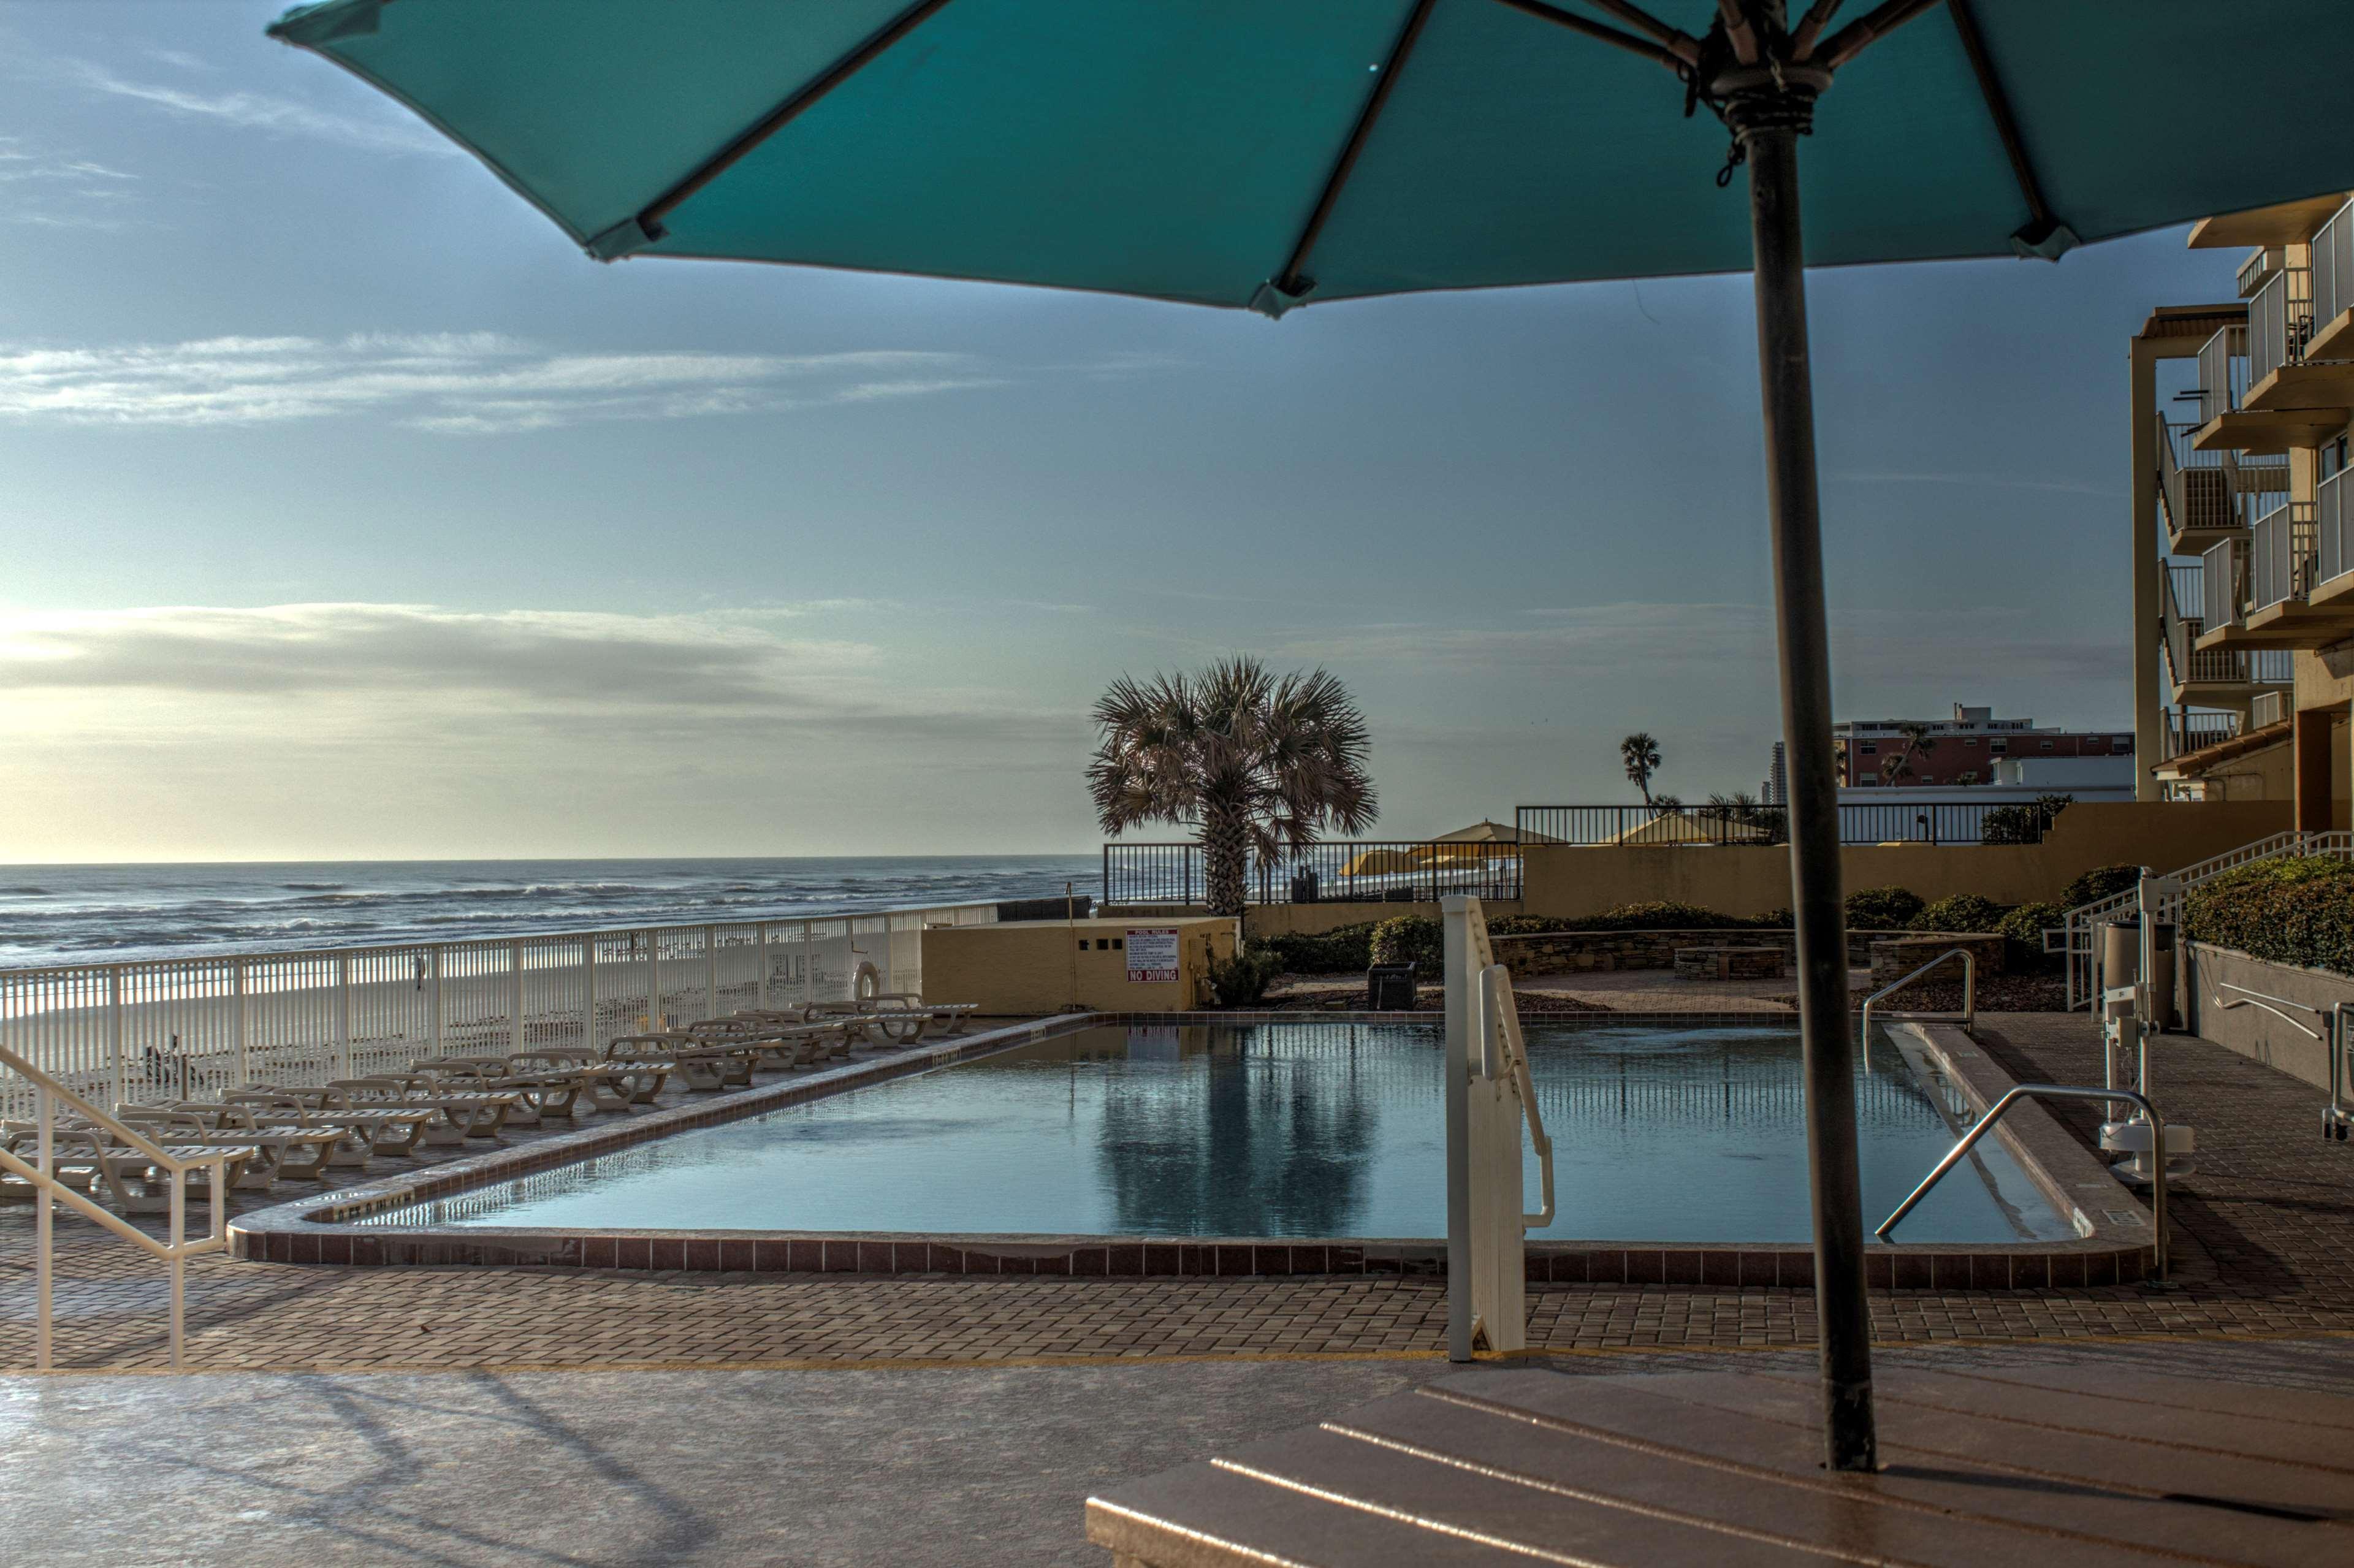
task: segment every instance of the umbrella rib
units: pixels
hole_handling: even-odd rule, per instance
[[[949,0],[919,0],[813,79],[804,85],[640,211],[637,221],[649,237],[659,236],[663,218],[944,6]]]
[[[2062,225],[2048,205],[2018,126],[2008,95],[1988,54],[1967,0],[1947,0],[1947,8],[1984,101],[2030,211],[2031,226],[2014,237],[2025,245],[2040,244]]]
[[[1835,70],[1870,44],[1939,4],[1942,0],[1889,0],[1883,5],[1835,33],[1819,47],[1822,68]]]
[[[1698,40],[1646,12],[1628,0],[1588,0],[1591,5],[1651,37],[1670,52],[1689,64],[1697,64],[1700,57],[1700,46]]]
[[[1313,284],[1299,272],[1319,238],[1410,52],[1423,29],[1436,0],[1418,0],[1393,45],[1374,89],[1366,101],[1337,161],[1330,172],[1316,205],[1273,285],[1281,292],[1292,296],[1304,295]]]
[[[1507,7],[1641,56],[1681,74],[1686,68],[1685,62],[1677,53],[1637,37],[1562,11],[1540,0],[1496,0]]]

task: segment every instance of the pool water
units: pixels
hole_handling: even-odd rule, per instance
[[[367,1224],[576,1228],[1207,1236],[1431,1238],[1445,1235],[1441,1050],[1432,1027],[1288,1022],[1240,1026],[1096,1027],[716,1127],[695,1129],[518,1180],[371,1216]],[[1667,1027],[1652,1025],[1529,1028],[1532,1075],[1555,1152],[1557,1221],[1536,1237],[1564,1240],[1802,1242],[1809,1237],[1797,1033],[1790,1027]],[[1858,1077],[1862,1189],[1868,1224],[1882,1218],[1954,1142],[1947,1118],[1895,1049],[1878,1049]],[[1906,1241],[1998,1243],[2073,1235],[2008,1152],[1988,1139],[1971,1180],[1951,1177],[1905,1222]]]

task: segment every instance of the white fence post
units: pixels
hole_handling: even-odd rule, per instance
[[[814,1002],[813,985],[813,922],[804,920],[801,924],[801,1003],[804,1011]]]
[[[661,986],[660,959],[656,929],[647,928],[639,933],[647,954],[647,1009],[644,1026],[648,1031],[661,1031],[663,1027],[660,1011]]]
[[[1443,1054],[1447,1210],[1447,1219],[1448,1354],[1451,1361],[1465,1362],[1474,1359],[1475,1311],[1471,1284],[1474,1269],[1469,1114],[1472,992],[1463,981],[1469,969],[1467,897],[1450,896],[1442,899],[1445,1046]]]
[[[509,1050],[510,1054],[525,1050],[524,1026],[525,994],[524,962],[524,943],[519,939],[510,943],[510,960],[511,964]]]
[[[235,1083],[241,1086],[254,1081],[249,1060],[249,1038],[247,999],[248,976],[246,961],[240,957],[232,960],[233,1035]]]
[[[113,1102],[120,1103],[129,1099],[126,1066],[123,1054],[122,969],[120,964],[108,966],[108,1038]]]
[[[582,1047],[593,1054],[599,1048],[596,1033],[596,938],[594,934],[582,938],[582,993],[583,997]]]
[[[705,950],[705,980],[706,997],[704,1013],[705,1018],[716,1018],[721,1014],[717,926],[706,925],[704,928],[704,940]]]
[[[351,982],[351,959],[348,954],[339,956],[337,962],[337,1026],[334,1070],[329,1074],[329,1077],[347,1077],[352,1075],[351,1065],[353,1025],[353,999]]]
[[[763,921],[757,925],[758,970],[758,988],[755,1009],[765,1012],[769,1008],[771,974],[767,922]]]
[[[442,944],[435,943],[430,949],[430,1042],[432,1056],[439,1058],[446,1054],[444,1047],[445,1017],[443,977],[444,949]]]

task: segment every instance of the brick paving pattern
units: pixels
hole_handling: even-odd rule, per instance
[[[1389,1278],[1147,1279],[651,1274],[517,1269],[382,1269],[281,1266],[205,1257],[188,1265],[188,1362],[193,1367],[299,1370],[947,1364],[1165,1357],[1429,1355],[1444,1343],[1445,1298],[1439,1282]],[[2176,1192],[2177,1291],[2112,1288],[1987,1292],[1876,1291],[1871,1300],[1876,1333],[1886,1343],[1977,1340],[2079,1341],[2123,1336],[2276,1335],[2354,1330],[2354,1147],[2318,1139],[2319,1092],[2198,1039],[2168,1037],[2157,1060],[2159,1104],[2200,1130],[2202,1170]],[[1553,1351],[1792,1347],[1812,1340],[1812,1300],[1805,1290],[1554,1286],[1532,1287],[1531,1345]],[[164,1365],[164,1268],[69,1214],[58,1220],[58,1365],[133,1369]],[[2063,1082],[2098,1080],[2099,1039],[2083,1015],[2015,1014],[1982,1020],[1980,1039],[2014,1075]],[[31,1214],[15,1205],[0,1215],[0,1371],[32,1364]],[[2057,1110],[2082,1131],[2090,1115]]]

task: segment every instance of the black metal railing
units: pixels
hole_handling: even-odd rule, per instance
[[[1767,845],[1787,842],[1785,813],[1777,807],[1576,805],[1516,807],[1516,825],[1522,842],[1538,847],[1547,842],[1584,846]],[[1889,800],[1842,804],[1839,807],[1841,840],[1845,843],[1924,842],[1940,844],[2039,842],[2042,823],[2024,823],[2022,813],[2031,814],[2031,803],[2012,800],[1975,802],[1906,801],[1903,787],[1891,787]]]
[[[1363,901],[1426,903],[1454,893],[1490,899],[1519,899],[1522,895],[1522,864],[1518,845],[1437,841],[1323,841],[1266,860],[1253,854],[1246,865],[1246,896],[1253,904]],[[1199,842],[1106,842],[1102,848],[1103,903],[1109,904],[1203,904],[1207,898],[1205,859]]]

